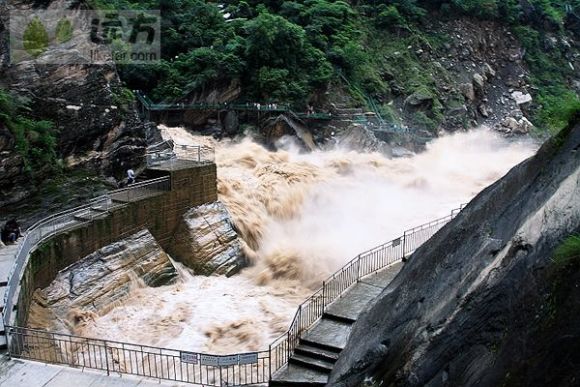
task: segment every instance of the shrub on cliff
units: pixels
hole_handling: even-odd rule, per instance
[[[56,130],[52,122],[44,120],[36,120],[30,117],[26,109],[26,104],[13,97],[6,91],[0,88],[0,124],[8,128],[14,137],[14,144],[16,149],[23,158],[26,172],[35,178],[35,172],[41,170],[45,171],[48,169],[54,172],[60,170],[60,165],[57,159],[56,148]]]

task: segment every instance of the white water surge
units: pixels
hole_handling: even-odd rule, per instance
[[[447,214],[461,203],[466,203],[485,187],[505,174],[511,167],[532,155],[536,146],[530,142],[511,142],[483,129],[442,138],[431,143],[425,152],[412,158],[389,160],[378,154],[363,154],[343,149],[303,154],[292,148],[272,153],[247,139],[239,143],[224,141],[218,144],[206,137],[193,136],[180,128],[164,128],[164,135],[172,137],[176,143],[215,145],[218,170],[218,190],[246,244],[245,249],[254,265],[233,278],[193,276],[180,266],[181,278],[177,284],[160,288],[139,288],[134,290],[130,299],[103,316],[85,322],[73,333],[94,337],[196,351],[219,353],[266,349],[271,341],[285,331],[298,306],[325,278],[359,253],[401,235],[404,230]]]

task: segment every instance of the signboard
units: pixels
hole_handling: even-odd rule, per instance
[[[229,356],[223,356],[219,358],[218,363],[221,366],[226,366],[237,365],[239,360],[239,359],[238,355],[233,355]]]
[[[239,357],[239,363],[240,365],[249,364],[253,364],[258,362],[258,354],[256,353],[250,353],[246,354],[240,354]]]
[[[218,356],[206,355],[200,355],[201,359],[201,365],[207,365],[217,367],[218,365],[218,361],[219,357]]]
[[[196,353],[184,352],[180,352],[180,356],[181,360],[183,363],[196,364],[198,363],[198,356]]]
[[[401,238],[399,238],[392,241],[392,246],[395,247],[399,246],[401,243]]]

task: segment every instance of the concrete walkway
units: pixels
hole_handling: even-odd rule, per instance
[[[330,373],[341,352],[346,346],[353,324],[365,308],[374,301],[379,294],[390,284],[402,267],[402,263],[397,263],[362,279],[343,294],[341,298],[330,304],[322,317],[317,323],[301,336],[300,341],[287,365],[274,374],[269,386],[322,386],[326,385]]]
[[[10,273],[14,264],[15,258],[20,243],[13,244],[0,247],[0,314],[4,308],[4,300],[5,294],[8,289],[7,285]],[[5,331],[2,318],[0,318],[0,350],[6,349],[6,340]],[[23,240],[21,237],[19,241]]]
[[[40,363],[18,360],[10,360],[7,356],[0,357],[0,387],[130,387],[177,386],[192,386],[187,384],[143,378],[126,375],[111,374],[110,376],[103,372],[88,370],[83,370]]]

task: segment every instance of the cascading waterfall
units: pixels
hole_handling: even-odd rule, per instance
[[[178,263],[180,277],[176,284],[159,288],[134,287],[127,299],[104,314],[87,316],[78,329],[71,323],[71,333],[135,343],[220,354],[265,349],[272,340],[285,331],[297,307],[329,275],[359,253],[400,235],[405,229],[447,214],[460,203],[464,203],[535,151],[536,144],[528,140],[508,140],[484,129],[443,137],[429,144],[425,152],[410,158],[388,159],[379,154],[365,154],[343,149],[303,153],[290,144],[274,153],[249,140],[216,142],[209,138],[191,135],[183,129],[162,127],[163,134],[182,144],[203,144],[215,147],[219,198],[225,204],[244,243],[243,249],[253,264],[234,277],[196,276]]]

